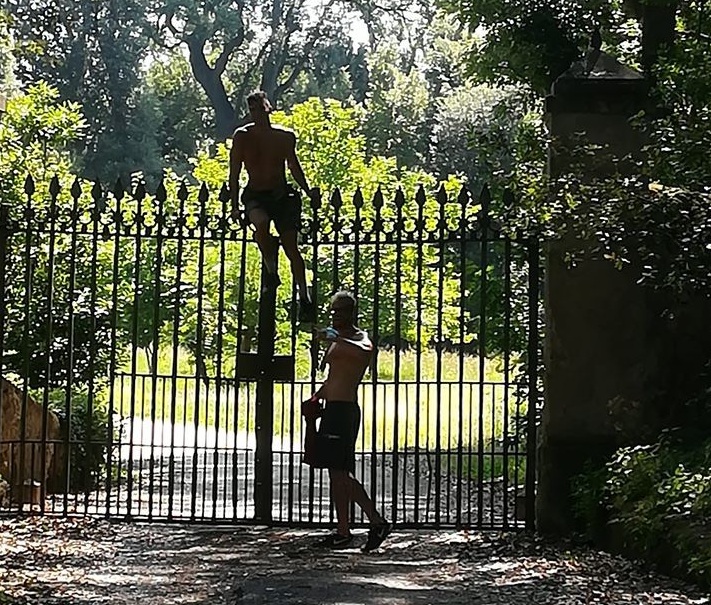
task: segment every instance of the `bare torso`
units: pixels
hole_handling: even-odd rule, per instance
[[[290,155],[294,153],[295,145],[295,135],[290,131],[270,125],[261,125],[249,124],[235,131],[234,143],[237,147],[239,157],[243,162],[249,177],[247,186],[251,189],[261,191],[282,190],[286,185],[285,164]]]
[[[365,332],[360,331],[351,339],[340,338],[331,344],[324,359],[324,363],[328,364],[328,373],[320,394],[322,398],[328,401],[357,401],[357,389],[371,360],[373,352],[372,343]]]

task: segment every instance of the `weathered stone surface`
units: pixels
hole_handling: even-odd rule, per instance
[[[546,245],[545,272],[545,397],[538,455],[537,528],[546,533],[566,534],[575,529],[571,505],[571,479],[585,470],[587,463],[603,462],[618,446],[647,441],[674,419],[672,402],[683,401],[695,392],[711,346],[711,332],[702,329],[711,311],[708,297],[671,305],[664,294],[639,285],[640,268],[634,263],[620,271],[604,260],[582,260],[571,268],[566,258],[581,247],[581,234],[571,232]],[[646,83],[634,73],[605,59],[609,76],[598,77],[593,70],[573,69],[558,80],[548,103],[548,120],[553,142],[549,151],[551,181],[572,178],[585,183],[614,174],[637,174],[634,159],[643,153],[643,136],[631,119],[645,105]],[[582,145],[596,145],[595,158],[581,162],[575,151]],[[661,310],[671,308],[674,320],[663,317]],[[590,65],[599,65],[599,57]]]
[[[59,420],[55,413],[48,410],[45,417],[43,406],[30,397],[27,398],[24,432],[24,457],[21,468],[23,430],[23,391],[2,377],[0,385],[0,474],[8,480],[11,485],[18,485],[29,479],[42,481],[48,478],[56,448],[54,441],[62,440]],[[43,433],[46,424],[46,437],[43,444]]]

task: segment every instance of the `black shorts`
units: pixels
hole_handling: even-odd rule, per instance
[[[264,211],[274,223],[277,230],[280,234],[286,232],[300,230],[302,205],[300,195],[293,186],[287,185],[284,190],[271,190],[261,191],[253,190],[249,186],[244,189],[241,196],[242,203],[248,218],[251,211],[256,209]]]
[[[346,401],[327,401],[321,417],[316,443],[317,443],[317,467],[338,470],[343,470],[355,473],[355,446],[361,420],[361,411],[359,406],[356,402]]]

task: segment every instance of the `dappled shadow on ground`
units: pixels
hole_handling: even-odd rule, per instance
[[[598,552],[544,543],[526,535],[433,531],[396,531],[380,551],[366,555],[359,550],[366,537],[361,532],[355,548],[327,553],[312,546],[318,533],[296,530],[109,523],[90,519],[72,520],[35,517],[0,521],[0,603],[93,604],[102,603],[156,605],[175,603],[245,605],[262,603],[352,605],[523,604],[652,603],[709,603],[705,596],[688,586],[644,571],[638,565]]]

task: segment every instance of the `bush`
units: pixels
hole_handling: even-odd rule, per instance
[[[86,387],[72,389],[69,416],[67,412],[67,405],[66,391],[57,389],[50,392],[50,409],[58,415],[65,444],[68,436],[69,450],[69,475],[68,488],[70,492],[90,491],[98,487],[102,478],[102,473],[105,468],[109,433],[108,388],[96,388],[90,404],[89,394]],[[66,467],[67,462],[65,450],[60,446],[53,467],[52,476],[54,480],[48,489],[62,492],[67,488]]]
[[[706,586],[711,586],[711,439],[707,439],[691,447],[672,432],[667,432],[653,445],[620,448],[603,469],[590,470],[576,479],[574,493],[576,514],[587,531],[599,535],[599,528],[594,525],[595,520],[604,517],[607,523],[608,541],[612,540],[628,554],[640,557],[658,565],[665,571],[688,576]]]

